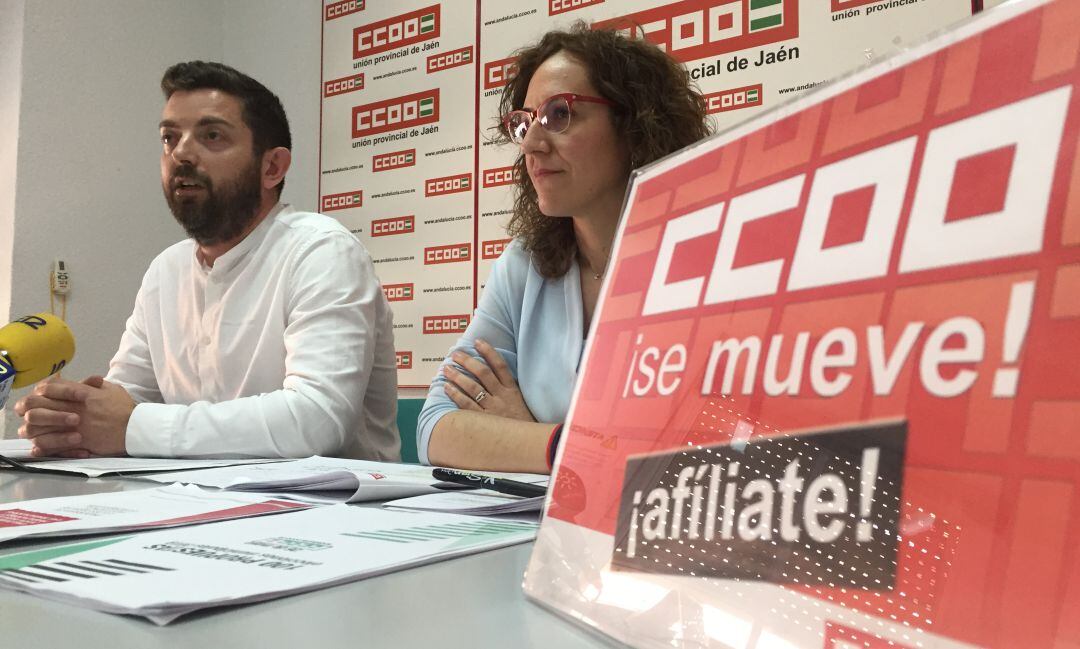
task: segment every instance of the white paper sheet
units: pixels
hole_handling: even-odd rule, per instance
[[[18,461],[22,461],[34,459],[31,454],[32,443],[29,440],[18,438],[12,439],[0,439],[0,454]]]
[[[265,600],[365,578],[408,567],[528,541],[535,536],[536,523],[496,520],[451,514],[422,513],[336,505],[280,515],[225,522],[157,532],[0,557],[0,587],[107,612],[140,615],[164,625],[186,613],[209,607]]]
[[[460,487],[435,480],[432,476],[433,467],[418,465],[332,458],[315,456],[306,459],[262,465],[252,465],[176,473],[138,476],[143,479],[159,482],[181,482],[236,491],[254,491],[280,493],[296,499],[313,502],[353,502],[386,500],[444,491],[440,486],[454,490]],[[535,474],[486,473],[484,474],[537,484],[547,485],[548,476]]]
[[[0,542],[32,537],[57,537],[180,526],[305,509],[308,505],[262,495],[205,491],[197,487],[177,484],[159,488],[131,491],[111,492],[31,500],[0,505]]]
[[[149,472],[176,471],[238,465],[251,465],[280,462],[281,459],[252,458],[241,459],[235,458],[187,459],[114,457],[93,457],[85,459],[37,458],[30,455],[31,444],[29,440],[17,439],[0,440],[0,454],[38,468],[63,473],[69,473],[91,477],[113,474]],[[1,462],[0,469],[16,470]],[[166,483],[177,482],[168,479]]]
[[[528,512],[540,512],[544,501],[544,496],[526,498],[506,495],[484,490],[435,493],[394,500],[383,503],[382,507],[421,511],[444,512],[486,516]]]

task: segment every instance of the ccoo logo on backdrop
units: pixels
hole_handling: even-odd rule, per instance
[[[513,239],[507,238],[503,239],[483,241],[481,247],[481,258],[487,260],[498,258]]]
[[[416,157],[415,148],[406,150],[386,153],[373,156],[372,163],[373,172],[378,172],[407,167],[414,166],[416,162]]]
[[[706,112],[710,114],[723,112],[750,107],[762,106],[762,83],[749,86],[724,90],[703,95],[706,105]]]
[[[326,6],[324,14],[325,21],[329,21],[359,12],[365,10],[365,0],[340,0],[342,1],[332,3]]]
[[[473,46],[467,46],[462,48],[443,53],[435,54],[428,56],[426,60],[426,70],[428,74],[450,68],[471,64],[473,61]]]
[[[424,250],[424,264],[427,265],[471,261],[472,257],[471,252],[471,244],[467,243],[461,243],[427,247]]]
[[[503,87],[516,73],[516,65],[517,57],[511,57],[486,63],[484,67],[484,89],[489,90]]]
[[[464,333],[470,321],[470,315],[466,314],[459,315],[448,315],[428,316],[423,318],[422,333],[427,334]]]
[[[440,5],[433,5],[418,10],[366,25],[355,28],[353,32],[353,58],[357,59],[439,37],[440,33]]]
[[[513,165],[507,167],[503,167],[484,170],[483,175],[483,187],[488,188],[513,184],[516,178]]]
[[[383,285],[383,291],[388,301],[411,301],[414,297],[414,283],[402,283],[398,284],[387,284]]]
[[[358,190],[329,195],[323,197],[321,203],[321,208],[323,212],[362,207],[362,190]]]
[[[686,62],[798,37],[798,0],[685,0],[678,2],[595,23],[593,29],[615,29],[635,38],[645,38],[667,52],[678,61]]]
[[[324,98],[364,89],[364,73],[360,73],[337,79],[328,81],[324,83]]]
[[[464,173],[455,175],[430,179],[426,180],[425,185],[425,196],[429,197],[462,192],[466,192],[472,189],[472,173]]]
[[[549,16],[563,13],[602,3],[605,0],[549,0]]]
[[[358,138],[439,121],[439,88],[429,90],[358,106],[352,108],[352,138]]]
[[[881,0],[831,0],[831,5],[830,9],[832,13],[841,12],[856,7],[880,1]]]
[[[375,237],[405,234],[409,234],[415,231],[415,215],[404,216],[373,220],[371,223],[371,236]]]

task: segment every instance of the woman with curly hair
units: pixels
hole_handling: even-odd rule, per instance
[[[516,73],[502,92],[500,138],[517,144],[515,209],[507,227],[514,240],[494,265],[474,317],[432,383],[418,423],[418,451],[423,463],[464,468],[542,473],[550,470],[615,235],[630,172],[707,136],[704,102],[691,86],[685,69],[652,44],[578,24],[569,30],[548,32],[537,44],[518,52]]]

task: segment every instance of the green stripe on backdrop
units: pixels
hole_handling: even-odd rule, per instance
[[[752,20],[750,24],[750,30],[754,31],[765,28],[773,27],[782,24],[782,15],[778,14],[771,16]]]

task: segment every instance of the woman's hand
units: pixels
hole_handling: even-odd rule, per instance
[[[536,421],[526,404],[515,380],[504,359],[490,344],[478,339],[474,346],[484,360],[477,359],[463,352],[457,351],[450,355],[453,360],[474,376],[476,380],[448,365],[443,367],[443,374],[447,380],[443,389],[460,409],[487,413],[528,422]]]

